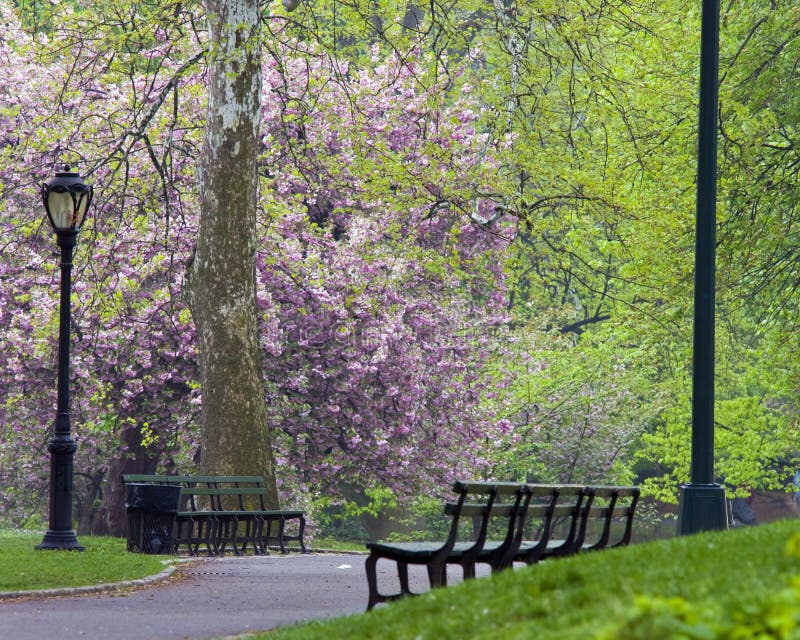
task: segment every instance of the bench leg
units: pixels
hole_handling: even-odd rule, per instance
[[[259,555],[269,555],[268,546],[268,536],[270,532],[270,523],[268,519],[260,515],[257,520],[257,530],[255,533],[255,538]]]
[[[408,564],[405,562],[397,561],[398,574],[400,585],[401,593],[407,595],[413,595],[410,589],[409,580],[408,568]]]
[[[187,544],[190,556],[192,552],[191,539],[191,529],[189,529],[188,534],[184,535],[184,524],[191,524],[191,522],[184,519],[179,519],[176,521],[175,544],[175,553],[179,552],[181,544]]]
[[[377,563],[381,556],[371,552],[365,562],[365,566],[369,593],[367,611],[371,610],[379,603],[392,601],[409,596],[419,595],[410,589],[408,562],[396,560],[400,585],[400,592],[387,595],[379,592],[377,577]],[[444,559],[427,565],[429,579],[432,587],[444,586],[446,582],[444,571],[445,567]]]
[[[369,594],[368,599],[367,611],[371,610],[376,605],[383,600],[378,591],[376,566],[377,564],[378,557],[372,554],[367,557],[365,564]]]
[[[298,534],[299,538],[299,544],[301,549],[301,553],[309,553],[304,543],[304,532],[306,523],[305,518],[302,514],[299,518],[299,530]]]
[[[407,563],[403,562],[397,562],[401,585],[401,592],[396,594],[386,595],[379,592],[377,580],[377,562],[381,556],[370,554],[365,561],[365,566],[369,593],[368,600],[367,611],[373,609],[377,604],[394,600],[408,596],[417,595],[410,591],[408,579]]]
[[[216,522],[215,532],[212,539],[213,542],[214,554],[221,557],[225,555],[226,537],[227,532],[225,523],[217,518],[215,518]]]
[[[412,596],[419,595],[418,593],[414,592],[410,589],[410,585],[408,567],[408,562],[397,561],[398,575],[400,584],[401,596]]]
[[[241,535],[238,532],[238,523],[237,526],[237,533],[235,539],[236,543],[242,542],[239,548],[240,554],[245,556],[248,544],[252,541],[252,520],[248,517],[246,517],[243,522],[240,523],[244,525]],[[254,554],[256,553],[254,547]]]
[[[272,533],[273,524],[278,520],[274,517],[268,516],[263,519],[260,536],[260,543],[265,554],[268,554],[269,541],[275,538]]]
[[[265,541],[264,535],[265,525],[268,526],[267,521],[263,518],[259,518],[258,525],[258,530],[256,533],[256,539],[258,546],[260,555],[269,555],[268,546]]]
[[[238,527],[238,517],[225,517],[218,528],[216,539],[220,556],[224,555],[227,546],[230,542],[234,555],[238,556],[242,555],[237,543]]]
[[[219,524],[217,518],[207,518],[205,521],[205,535],[199,535],[199,541],[195,549],[199,548],[199,542],[203,542],[205,545],[209,556],[216,555],[220,555],[217,544]]]
[[[230,539],[235,555],[239,556],[243,555],[243,549],[238,548],[238,542],[239,520],[237,516],[232,519],[232,530],[230,534]]]
[[[244,522],[245,527],[242,537],[243,541],[241,549],[242,553],[245,554],[248,544],[252,545],[254,555],[260,555],[260,551],[258,541],[259,518],[255,516],[248,516]]]
[[[211,525],[210,520],[203,518],[196,520],[193,517],[190,521],[189,541],[190,551],[190,555],[197,555],[199,550],[200,543],[205,541],[210,556],[211,554],[210,541],[210,531]],[[196,533],[195,537],[195,525],[197,526]]]
[[[446,566],[445,560],[444,559],[440,561],[433,561],[427,565],[427,569],[431,588],[442,587],[447,585]]]
[[[462,565],[463,573],[463,579],[465,580],[470,579],[474,579],[476,574],[475,566],[475,562],[467,562]]]
[[[278,530],[279,546],[282,554],[288,554],[287,550],[285,546],[285,519],[282,515],[278,521]]]

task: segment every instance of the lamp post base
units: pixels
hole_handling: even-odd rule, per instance
[[[717,484],[696,484],[691,483],[681,485],[678,526],[678,535],[686,535],[706,531],[727,529],[727,518],[724,486]]]
[[[35,547],[38,550],[65,550],[84,551],[84,547],[79,544],[75,530],[59,531],[48,530],[45,535],[41,543]]]

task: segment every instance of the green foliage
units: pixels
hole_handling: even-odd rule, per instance
[[[756,639],[795,640],[800,637],[800,580],[796,578],[790,582],[790,586],[775,593],[759,604],[754,604],[732,614],[733,623],[722,628],[716,637],[720,640],[745,640]]]
[[[781,390],[786,388],[778,375],[774,375],[773,364],[763,353],[731,348],[730,343],[722,342],[731,355],[718,369],[715,414],[715,437],[716,469],[718,476],[730,489],[731,493],[739,492],[743,494],[754,488],[778,490],[787,488],[798,463],[796,445],[796,415],[781,397]],[[688,480],[691,460],[691,395],[687,385],[676,390],[642,438],[642,447],[635,453],[640,460],[657,461],[659,474],[647,479],[644,484],[648,493],[665,502],[675,502],[677,485]]]
[[[314,525],[319,534],[314,540],[332,538],[345,542],[352,541],[364,542],[371,538],[367,525],[380,522],[383,528],[393,532],[380,537],[391,540],[428,539],[438,539],[446,535],[449,520],[442,515],[442,502],[440,498],[421,495],[407,505],[400,505],[394,492],[386,487],[367,488],[360,494],[344,501],[338,501],[328,496],[319,496],[312,501],[312,508]]]
[[[358,510],[358,506],[354,502],[348,501],[342,502],[334,500],[330,495],[320,495],[312,500],[312,507],[314,515],[314,525],[320,537],[346,541],[364,541],[368,537],[363,527],[353,512]]]
[[[788,587],[768,595],[762,601],[758,598],[741,609],[730,612],[719,612],[712,608],[701,608],[680,597],[664,598],[640,596],[635,599],[635,603],[626,619],[617,626],[606,629],[596,635],[596,640],[648,640],[655,638],[674,640],[790,640],[800,638],[800,579],[794,578]]]
[[[793,577],[786,588],[754,594],[752,599],[727,610],[705,603],[701,606],[693,604],[683,597],[637,596],[632,607],[622,621],[603,630],[596,635],[597,640],[648,640],[652,638],[684,640],[788,640],[800,638],[800,578]],[[800,533],[795,533],[790,537],[785,546],[788,565],[797,566],[800,559]]]
[[[389,487],[373,487],[364,489],[363,493],[354,498],[338,501],[328,496],[320,496],[313,501],[313,507],[315,515],[315,522],[323,536],[332,535],[345,540],[363,540],[368,537],[360,521],[364,517],[375,519],[381,518],[398,508],[397,496]]]
[[[442,168],[429,186],[389,141],[363,133],[374,116],[354,103],[352,117],[328,121],[333,130],[355,129],[352,164],[312,158],[325,171],[324,190],[357,184],[357,200],[385,203],[385,209],[407,210],[432,196],[431,218],[441,203],[470,215],[481,197],[499,217],[520,221],[521,233],[507,237],[506,263],[511,299],[509,328],[486,339],[494,354],[495,395],[487,393],[481,408],[509,422],[508,435],[485,446],[499,478],[630,481],[635,471],[647,475],[646,492],[666,502],[675,502],[677,486],[689,479],[691,435],[691,339],[699,5],[689,1],[588,3],[584,0],[420,3],[393,0],[304,1],[290,19],[276,3],[269,4],[264,43],[271,59],[288,78],[293,56],[306,61],[326,51],[338,61],[332,74],[313,80],[282,114],[283,128],[303,127],[326,85],[334,82],[351,101],[362,72],[392,50],[428,104],[454,104],[460,94],[475,97],[474,121],[449,114],[481,151],[467,167],[431,137],[433,111],[419,110],[420,150]],[[736,489],[782,487],[797,463],[797,390],[800,386],[799,221],[800,99],[796,90],[800,55],[800,13],[792,0],[724,4],[721,41],[716,453],[719,478]],[[199,126],[184,104],[204,101],[204,86],[187,81],[203,64],[202,7],[192,1],[98,2],[80,12],[98,55],[92,65],[76,64],[90,81],[98,68],[109,81],[140,82],[151,90],[131,93],[131,123],[120,117],[92,127],[91,117],[62,125],[79,139],[103,139],[109,162],[123,172],[132,149],[142,142],[164,167],[172,166],[179,147],[159,149],[158,139],[186,131],[186,148],[196,148]],[[454,241],[480,219],[464,215],[439,256],[402,246],[405,229],[392,221],[384,231],[401,256],[424,265],[431,282],[441,281],[443,274],[488,271],[486,255],[459,256]],[[321,527],[363,536],[359,521],[396,510],[392,496],[378,491],[361,499],[319,504]],[[129,307],[134,316],[162,299],[161,289],[135,303],[144,254],[129,261],[133,276],[119,278],[116,293],[103,298],[99,319],[111,321]],[[110,436],[128,421],[99,395],[91,399],[105,409],[85,430]],[[20,0],[16,3],[30,30],[41,30],[56,6]],[[142,235],[159,199],[145,195],[125,220]],[[33,322],[33,348],[40,351],[57,329],[55,313]],[[143,430],[143,443],[157,450],[165,445],[152,420]],[[363,286],[348,282],[343,311],[363,294]],[[491,306],[488,274],[485,289],[472,291],[475,306]],[[144,193],[141,175],[126,175],[125,193]],[[268,198],[262,204],[271,225],[279,205]],[[418,192],[413,197],[395,185],[412,183]],[[32,151],[51,139],[30,137]],[[77,96],[72,87],[61,96],[66,105]],[[311,155],[312,147],[303,140],[296,152]],[[277,46],[297,39],[290,54]],[[19,233],[31,237],[34,228],[26,222]],[[19,399],[6,400],[10,413]],[[190,322],[184,308],[179,321]]]
[[[701,615],[698,609],[681,597],[666,598],[637,596],[631,611],[623,622],[617,626],[600,632],[595,636],[596,640],[651,640],[655,638],[675,640],[714,640],[715,636],[713,629],[700,621]]]
[[[639,362],[642,355],[636,347],[620,344],[611,327],[600,327],[576,341],[555,332],[536,333],[527,327],[515,335],[514,356],[504,361],[498,375],[511,380],[507,390],[507,401],[517,426],[507,450],[498,454],[499,462],[494,471],[501,477],[531,481],[631,483],[634,479],[630,463],[632,453],[639,444],[639,436],[647,427],[661,396],[660,390],[643,375],[647,368]]]

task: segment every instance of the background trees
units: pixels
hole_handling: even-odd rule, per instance
[[[504,313],[480,308],[502,294],[503,271],[487,251],[498,244],[498,237],[453,216],[436,215],[445,201],[434,185],[420,182],[473,164],[468,113],[415,95],[412,69],[389,58],[372,77],[364,71],[361,87],[350,87],[357,108],[343,108],[336,90],[311,94],[308,87],[323,86],[331,62],[319,53],[312,68],[274,46],[268,94],[279,98],[267,104],[270,123],[264,130],[263,190],[258,259],[260,318],[274,428],[284,435],[281,462],[299,464],[300,475],[281,474],[285,485],[330,492],[342,476],[357,487],[390,483],[407,494],[426,479],[420,472],[410,473],[409,459],[438,459],[429,471],[440,482],[483,462],[487,438],[506,424],[481,410],[478,403],[489,390],[479,367],[489,354],[486,335]],[[95,120],[138,131],[119,158],[108,152],[93,176],[97,189],[115,191],[88,231],[94,269],[108,276],[85,281],[75,289],[88,309],[78,317],[95,331],[105,322],[114,341],[90,345],[77,338],[75,369],[87,382],[73,395],[93,400],[78,428],[82,444],[79,460],[86,475],[95,474],[100,510],[95,526],[113,526],[115,473],[132,465],[186,468],[197,451],[195,341],[181,287],[197,227],[191,172],[197,154],[202,104],[190,68],[199,58],[189,44],[168,39],[147,56],[160,56],[159,76],[149,79],[144,99],[135,94],[138,79],[128,87],[112,69],[95,79],[96,91],[120,96],[116,103],[91,101],[93,93],[79,92],[65,117],[75,113],[79,122],[89,108]],[[173,404],[146,384],[151,379],[161,383],[173,364],[160,353],[179,355],[190,371]],[[147,325],[138,299],[149,299],[156,309],[171,309],[172,317]],[[153,351],[129,353],[127,323],[135,327],[134,337],[154,344]],[[417,109],[374,92],[387,85],[418,103]],[[105,447],[83,447],[86,431],[94,429],[108,437]],[[141,404],[144,394],[164,411],[147,422]],[[8,492],[8,506],[30,514],[33,503]],[[31,376],[29,357],[6,369],[9,376]],[[31,142],[26,138],[7,148],[10,158],[19,158]],[[94,379],[95,358],[111,365],[123,358],[126,366],[101,368],[102,378]],[[367,112],[373,129],[339,133],[342,123],[365,126]],[[92,135],[72,146],[92,157]],[[27,431],[19,446],[40,456]],[[19,402],[41,403],[41,414],[48,414],[47,402],[18,395]],[[123,257],[132,263],[121,270],[126,276],[138,273],[142,281],[116,274]],[[373,147],[359,164],[351,160],[365,145]],[[7,477],[23,484],[21,472],[8,466]],[[8,50],[9,64],[19,66],[19,49]],[[30,130],[52,115],[46,108]],[[32,382],[47,393],[46,379]],[[34,246],[47,252],[46,237]],[[447,194],[457,194],[459,185],[449,185]],[[146,366],[132,367],[138,357]]]
[[[35,186],[58,160],[74,161],[97,190],[97,208],[79,243],[75,287],[74,392],[83,525],[118,530],[120,471],[186,468],[198,462],[201,440],[232,446],[203,449],[208,469],[269,469],[270,439],[282,498],[395,502],[464,475],[492,474],[509,478],[629,481],[646,477],[652,493],[670,500],[688,468],[695,125],[699,16],[691,3],[573,2],[478,2],[423,5],[362,1],[304,3],[291,16],[272,5],[242,22],[191,3],[151,2],[80,7],[69,22],[99,36],[84,41],[76,31],[51,31],[47,43],[27,12],[4,7],[0,54],[3,59],[0,166],[5,247],[0,312],[7,328],[0,360],[0,428],[5,446],[0,461],[5,513],[21,520],[35,513],[44,483],[54,340],[53,246],[38,218]],[[764,8],[743,2],[724,15],[721,108],[718,442],[720,476],[735,486],[781,486],[794,460],[796,415],[794,232],[794,101],[790,94],[798,16],[786,2]],[[215,286],[243,292],[247,318],[260,343],[246,350],[250,384],[232,385],[253,403],[238,419],[261,436],[236,435],[232,396],[213,401],[212,367],[202,358],[221,354],[208,328],[217,324],[230,335],[243,325],[202,320],[227,311],[203,269],[235,264],[241,279],[222,274]],[[213,127],[225,125],[232,97],[246,97],[239,119],[247,140],[216,145]],[[229,240],[230,257],[212,262],[210,237]],[[223,50],[233,22],[250,25],[231,52]],[[244,370],[228,356],[227,381]],[[220,27],[207,33],[204,10]]]

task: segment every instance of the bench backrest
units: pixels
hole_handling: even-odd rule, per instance
[[[185,484],[190,476],[186,476],[150,474],[122,474],[121,479],[123,484],[139,483],[152,484]]]
[[[543,525],[538,538],[543,552],[549,545],[549,553],[556,555],[566,555],[575,552],[580,546],[582,540],[579,536],[585,529],[585,523],[592,500],[592,496],[585,485],[569,484],[541,484],[539,485],[528,485],[532,488],[536,487],[541,491],[554,491],[556,495],[556,501],[549,513],[549,519]],[[556,538],[556,529],[560,530],[565,532]]]
[[[467,481],[459,483],[466,489],[468,496],[468,503],[487,504],[490,495],[495,495],[495,500],[487,514],[489,521],[495,518],[507,519],[518,515],[521,502],[524,498],[525,485],[517,483]],[[473,539],[477,540],[480,536],[480,530],[484,515],[483,511],[478,511],[474,515]],[[507,529],[507,525],[502,528]]]
[[[517,538],[510,550],[510,554],[503,559],[503,566],[510,566],[517,554],[522,542],[526,537],[526,532],[535,528],[535,534],[529,542],[536,542],[526,548],[524,561],[528,563],[533,563],[538,561],[546,549],[550,538],[558,505],[559,489],[556,485],[526,485],[525,489],[528,495],[526,506],[521,512],[516,533]],[[562,512],[566,514],[568,508],[564,504],[560,508]]]
[[[453,491],[457,497],[455,502],[449,502],[445,503],[445,514],[451,518],[449,531],[446,539],[439,550],[435,554],[437,558],[446,558],[450,553],[458,540],[459,526],[463,517],[468,513],[463,513],[466,500],[469,494],[468,489],[463,483],[457,482],[453,486]],[[469,507],[466,512],[473,511]],[[493,503],[493,496],[489,506]]]
[[[263,476],[241,475],[243,476],[214,476],[212,481],[217,486],[229,485],[236,488],[247,486],[252,486],[258,488],[265,487],[265,481]]]
[[[633,486],[593,486],[589,488],[593,495],[593,499],[587,511],[587,517],[582,526],[583,530],[579,534],[582,548],[586,550],[599,549],[626,545],[630,543],[634,516],[640,493],[640,488]],[[588,522],[600,522],[600,535],[592,542],[586,543]],[[615,519],[623,522],[622,533],[615,541],[611,542],[611,530]]]
[[[206,511],[241,511],[252,509],[264,511],[267,500],[264,477],[256,475],[223,476],[215,475],[179,475],[157,474],[122,474],[121,479],[123,484],[156,484],[177,485],[181,486],[181,499],[182,509],[195,512]]]
[[[492,549],[481,554],[481,561],[489,562],[494,569],[510,566],[516,556],[525,537],[526,529],[531,521],[539,524],[538,544],[526,549],[526,557],[530,557],[532,561],[537,560],[546,548],[557,516],[563,520],[570,519],[569,545],[574,545],[576,536],[580,526],[581,507],[585,492],[583,486],[551,485],[534,485],[515,483],[487,482],[466,482],[465,485],[472,491],[486,490],[486,486],[494,488],[500,502],[494,502],[489,513],[489,520],[505,518],[505,534],[499,545],[492,545]],[[560,489],[565,489],[567,503],[558,503]],[[478,543],[482,540],[475,536]]]
[[[237,486],[244,484],[250,484],[258,486],[264,486],[265,481],[263,476],[257,475],[238,475],[234,476],[206,475],[180,475],[158,474],[122,474],[121,478],[122,484],[135,483],[176,484],[185,484],[188,486],[203,484],[215,485],[226,484]]]
[[[122,484],[136,483],[178,485],[187,487],[198,486],[214,486],[226,481],[227,476],[201,475],[178,475],[156,474],[123,474],[121,478]]]
[[[200,512],[219,511],[217,504],[216,493],[216,489],[206,486],[189,486],[181,486],[181,509],[185,511]]]
[[[232,510],[245,511],[249,510],[266,511],[266,506],[267,492],[265,488],[261,487],[217,487],[217,505],[220,510]]]
[[[491,553],[488,560],[493,566],[514,554],[521,541],[521,535],[517,535],[524,518],[524,512],[530,501],[531,496],[523,484],[517,483],[473,482],[463,482],[469,494],[469,500],[474,500],[476,496],[482,496],[484,509],[475,509],[473,515],[473,545],[465,554],[465,562],[469,563],[475,560],[480,554],[488,536],[497,532],[500,536],[500,543]],[[489,530],[490,525],[495,525],[493,532]]]
[[[240,512],[251,511],[266,511],[265,507],[266,489],[257,487],[228,487],[206,486],[183,486],[181,490],[181,496],[189,511],[197,512],[204,511],[236,511]]]

